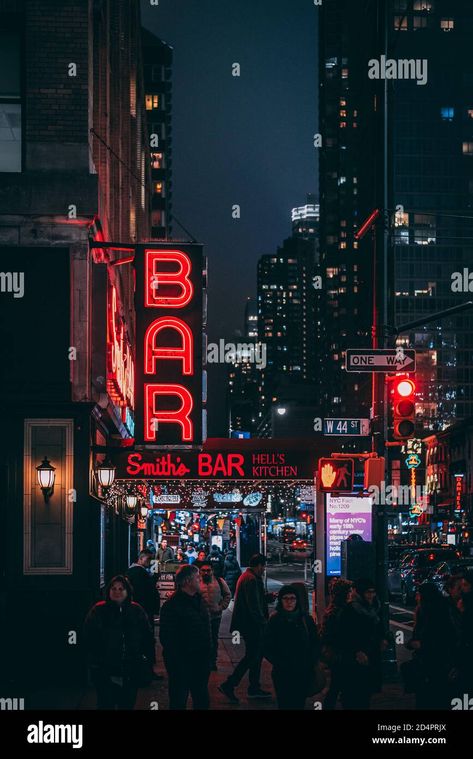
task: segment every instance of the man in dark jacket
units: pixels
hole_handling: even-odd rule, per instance
[[[170,562],[174,561],[174,553],[172,548],[168,544],[167,540],[163,538],[157,552],[157,560],[161,566],[161,568],[165,569],[165,565]]]
[[[209,705],[208,682],[212,658],[212,644],[209,611],[199,592],[200,588],[199,570],[193,564],[180,567],[176,575],[176,591],[169,600],[164,603],[160,618],[160,640],[163,647],[163,656],[169,679],[169,709],[174,710],[185,710],[190,691],[194,709],[207,710]]]
[[[158,590],[156,588],[156,580],[148,571],[152,560],[155,556],[147,549],[140,552],[136,562],[131,565],[126,574],[133,589],[133,600],[143,608],[149,620],[151,633],[149,641],[149,648],[147,657],[150,667],[151,671],[155,664],[154,616],[160,613],[160,598]],[[158,679],[157,675],[153,676]]]
[[[260,686],[260,673],[263,654],[263,639],[269,615],[263,581],[266,559],[262,554],[257,554],[251,557],[249,567],[240,577],[237,584],[235,602],[231,625],[231,632],[239,632],[245,641],[245,655],[236,667],[232,675],[219,686],[219,690],[228,697],[231,702],[237,704],[238,700],[233,689],[239,684],[245,674],[249,669],[249,683],[248,694],[249,698],[271,698],[271,693],[262,690]]]
[[[213,544],[211,548],[210,552],[206,560],[209,561],[213,571],[214,577],[222,577],[223,573],[224,559],[223,555],[219,549],[217,545]]]

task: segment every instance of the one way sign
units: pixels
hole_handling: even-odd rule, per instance
[[[416,354],[415,350],[398,348],[399,349],[348,349],[346,352],[346,364],[345,368],[347,372],[382,372],[386,373],[400,371],[414,372],[416,367]]]

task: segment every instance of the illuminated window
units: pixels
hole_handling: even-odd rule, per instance
[[[413,6],[413,10],[416,11],[427,11],[429,12],[433,10],[433,3],[428,0],[415,0]]]
[[[399,30],[403,31],[408,29],[407,17],[405,16],[395,16],[394,19],[394,29],[398,31]]]
[[[346,249],[347,245],[346,242],[341,242],[339,247],[341,248],[339,249]]]
[[[347,103],[346,99],[340,99],[340,106],[346,106],[346,101]]]
[[[152,168],[155,169],[159,169],[163,168],[163,153],[153,153],[151,154],[152,164]]]
[[[473,155],[473,142],[463,142],[462,145],[462,151],[464,155]]]
[[[409,224],[409,214],[402,211],[396,211],[395,216],[395,226],[397,227],[408,226]]]
[[[452,121],[454,117],[454,108],[452,107],[442,107],[441,110],[441,116],[443,120],[448,121]]]
[[[467,113],[468,117],[468,118],[473,119],[473,109],[468,109]]]
[[[448,32],[454,29],[454,21],[453,19],[449,19],[443,18],[445,19],[441,19],[440,26],[443,31]]]
[[[342,68],[342,73],[341,71],[342,79],[347,79],[349,75],[349,69],[347,68]]]
[[[341,122],[340,123],[340,128],[346,128],[347,124],[347,122],[343,121]]]
[[[340,112],[340,116],[344,118],[348,117],[347,116],[347,112],[346,109],[341,109]]]
[[[154,192],[159,195],[163,195],[163,182],[155,182],[154,185]]]
[[[145,102],[146,110],[151,111],[159,108],[159,96],[157,95],[146,95],[145,98]]]
[[[428,22],[428,20],[426,16],[415,16],[413,19],[413,26],[414,30],[419,29],[427,28]]]

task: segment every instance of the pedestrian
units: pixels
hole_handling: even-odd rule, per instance
[[[194,561],[195,565],[198,569],[205,563],[207,562],[207,555],[205,551],[201,549],[202,550],[199,550]]]
[[[179,547],[176,552],[176,563],[180,564],[180,565],[189,563],[189,561],[185,553],[182,548]]]
[[[164,566],[165,564],[174,561],[174,553],[172,548],[168,544],[167,539],[163,539],[157,552],[157,559],[160,565]]]
[[[410,665],[405,667],[405,671],[410,669],[415,673],[411,678],[416,698],[416,709],[449,709],[451,684],[450,676],[456,662],[455,651],[456,646],[455,633],[448,607],[448,603],[434,583],[422,583],[418,588],[416,595],[416,604],[413,635],[406,647],[414,652]]]
[[[273,666],[272,675],[279,710],[303,710],[307,696],[312,695],[311,690],[315,670],[320,657],[320,645],[317,631],[313,618],[300,607],[297,590],[291,584],[280,588],[276,610],[271,616],[265,632],[264,647],[264,655]]]
[[[342,660],[343,646],[342,623],[344,611],[352,599],[353,586],[350,581],[340,578],[335,578],[330,588],[330,602],[324,613],[321,628],[322,657],[330,669],[330,682],[329,689],[323,703],[323,710],[334,710],[342,685]]]
[[[207,710],[209,706],[208,684],[212,655],[212,644],[209,612],[200,592],[200,581],[198,568],[193,565],[186,564],[180,567],[176,574],[176,590],[168,601],[163,604],[160,617],[160,640],[163,647],[163,656],[169,679],[169,709],[174,710],[185,710],[190,692],[194,709]]]
[[[198,555],[193,544],[189,543],[186,550],[186,558],[189,564],[193,564],[196,560],[198,557]]]
[[[222,552],[219,550],[218,546],[214,544],[211,548],[208,558],[208,560],[211,564],[213,571],[215,577],[222,577],[223,573],[224,559]]]
[[[355,591],[351,600],[342,611],[340,622],[341,669],[341,696],[343,709],[369,709],[372,694],[380,690],[382,681],[382,651],[388,644],[384,638],[380,615],[380,606],[377,600],[375,585],[370,579],[360,578],[354,582]]]
[[[210,561],[200,566],[200,592],[209,610],[212,636],[212,648],[213,650],[211,667],[212,671],[217,671],[218,647],[219,631],[223,612],[229,605],[231,598],[231,593],[229,588],[223,578],[215,577]]]
[[[118,575],[112,579],[106,589],[105,600],[95,604],[86,617],[84,628],[84,637],[91,677],[97,692],[97,708],[101,710],[111,709],[130,710],[134,708],[138,688],[148,671],[148,664],[146,658],[149,654],[150,628],[146,614],[142,607],[132,600],[132,588],[126,576]]]
[[[459,611],[461,619],[459,640],[456,655],[456,667],[458,671],[458,679],[455,684],[461,698],[464,693],[473,694],[473,594],[470,590],[462,593],[458,603]]]
[[[152,558],[154,559],[156,555],[156,547],[154,542],[152,539],[148,539],[146,543],[146,549],[150,551],[152,554]]]
[[[153,558],[153,554],[147,549],[140,552],[136,562],[133,563],[127,571],[126,575],[132,587],[133,597],[134,601],[139,604],[144,610],[147,616],[150,628],[149,651],[147,657],[150,669],[150,676],[154,675],[155,679],[159,679],[154,670],[156,654],[155,649],[154,626],[154,617],[159,614],[160,608],[160,596],[156,586],[156,581],[149,571]]]
[[[233,597],[234,597],[236,588],[237,582],[242,573],[241,568],[238,562],[234,550],[229,550],[224,560],[223,571],[223,577],[227,583]]]
[[[268,620],[268,609],[263,581],[266,559],[262,554],[255,554],[251,558],[247,569],[238,580],[230,632],[239,632],[245,643],[245,655],[236,667],[233,673],[219,686],[219,690],[234,704],[240,703],[234,691],[247,671],[249,671],[249,679],[248,698],[270,698],[272,694],[261,689],[260,682],[260,674],[263,651],[263,642],[265,630]]]

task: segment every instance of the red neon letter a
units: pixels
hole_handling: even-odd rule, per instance
[[[183,442],[191,442],[193,439],[193,424],[190,417],[193,407],[193,399],[189,391],[181,385],[167,384],[145,384],[144,435],[146,441],[151,442],[156,441],[160,423],[169,423],[178,424],[181,428],[182,433],[181,438]],[[177,409],[172,411],[156,409],[156,399],[161,396],[174,396],[179,398],[181,402],[181,406]]]
[[[193,286],[189,278],[192,270],[191,260],[184,252],[176,250],[145,250],[145,307],[168,308],[183,308],[190,302],[193,296]],[[159,269],[159,264],[169,264],[173,264],[178,267],[173,271],[168,271],[164,268]],[[169,287],[179,287],[180,294],[169,296]]]
[[[146,332],[145,339],[145,374],[152,375],[157,374],[157,363],[158,359],[181,359],[183,366],[183,375],[193,375],[193,335],[191,330],[187,324],[176,317],[162,317],[151,323]],[[182,337],[182,347],[173,347],[157,346],[156,343],[160,331],[165,329],[173,329]]]

